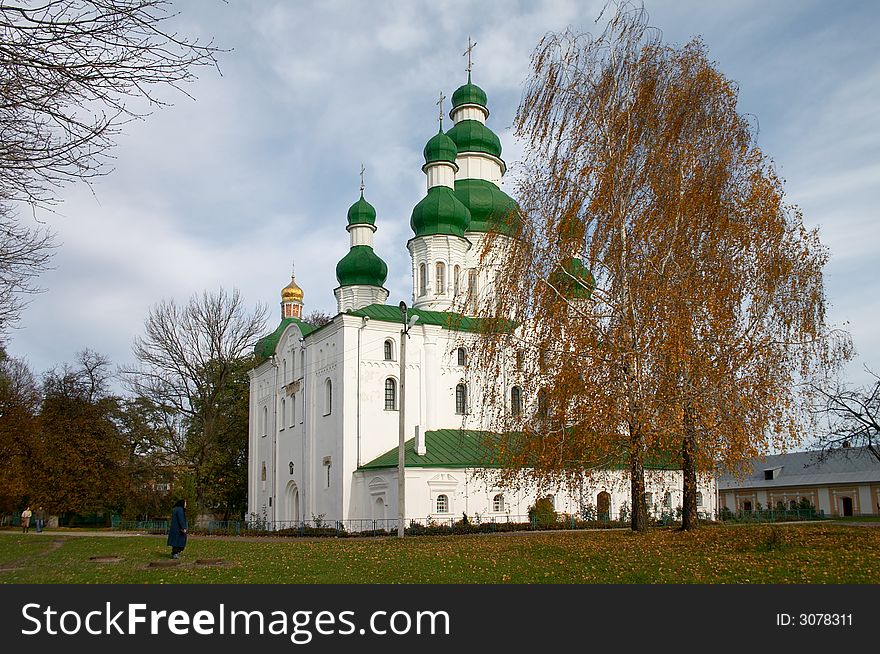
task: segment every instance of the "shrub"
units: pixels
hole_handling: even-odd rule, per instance
[[[541,526],[548,526],[555,525],[557,516],[550,498],[546,497],[535,500],[537,501],[529,508],[528,513],[530,521]]]

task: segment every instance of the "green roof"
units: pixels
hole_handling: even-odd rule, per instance
[[[441,131],[428,140],[423,152],[426,164],[443,161],[446,162],[455,163],[457,153],[457,149],[453,140]]]
[[[405,442],[405,467],[435,467],[456,468],[499,467],[492,462],[493,454],[491,447],[487,447],[487,442],[493,437],[491,432],[453,429],[443,429],[425,432],[426,455],[418,456],[415,451],[415,437]],[[360,467],[360,469],[371,469],[392,468],[398,466],[398,448],[396,447]]]
[[[299,328],[303,336],[310,334],[318,328],[301,320],[296,318],[283,318],[277,328],[270,334],[257,341],[254,350],[255,355],[259,358],[269,358],[274,354],[281,336],[284,331],[290,323],[295,323]]]
[[[455,195],[469,210],[471,214],[471,220],[469,231],[480,232],[495,232],[510,235],[516,234],[520,221],[520,209],[515,201],[492,182],[480,179],[462,179],[455,181]]]
[[[375,254],[372,247],[367,245],[357,245],[351,247],[350,251],[339,262],[336,267],[336,275],[340,286],[362,285],[382,287],[387,277],[387,266],[384,261]]]
[[[481,320],[450,312],[433,311],[409,308],[408,315],[419,315],[418,324],[423,324],[439,326],[453,331],[480,332]],[[362,317],[368,317],[373,320],[402,324],[402,317],[399,307],[395,305],[373,304],[362,308],[347,312],[351,315]]]
[[[467,152],[480,152],[492,155],[500,158],[502,153],[501,143],[497,135],[480,121],[469,119],[460,121],[453,126],[447,133],[455,144],[459,154]]]
[[[376,218],[376,211],[374,207],[363,198],[363,193],[361,196],[349,209],[347,213],[347,219],[349,225],[361,224],[374,225]]]
[[[471,75],[469,71],[467,83],[458,88],[453,94],[452,99],[452,105],[453,109],[459,106],[467,104],[476,104],[487,108],[487,95],[481,88],[471,82]]]
[[[549,282],[562,293],[564,297],[571,299],[589,299],[595,286],[594,278],[581,259],[574,257],[565,259],[561,263],[561,268],[555,268],[549,277]]]
[[[471,217],[467,208],[456,196],[451,188],[441,185],[430,188],[426,196],[413,209],[410,223],[415,236],[421,236],[439,234],[463,236],[470,226]]]

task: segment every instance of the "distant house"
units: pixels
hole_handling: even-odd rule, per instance
[[[721,475],[718,480],[719,507],[735,511],[753,511],[760,507],[794,509],[807,501],[814,507],[830,516],[880,515],[880,462],[864,448],[844,448],[831,453],[822,460],[820,451],[808,451],[769,456],[752,461],[750,471],[743,480],[731,475]]]

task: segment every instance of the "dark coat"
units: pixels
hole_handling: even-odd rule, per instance
[[[167,545],[174,547],[178,547],[182,548],[186,546],[187,535],[183,530],[189,529],[184,509],[176,505],[172,511],[171,522],[168,536]]]

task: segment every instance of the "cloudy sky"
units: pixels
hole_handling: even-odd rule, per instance
[[[151,306],[163,299],[185,300],[201,290],[238,287],[249,304],[268,304],[273,328],[279,317],[279,291],[288,281],[293,260],[307,307],[335,314],[335,265],[350,247],[344,215],[358,195],[360,164],[366,165],[366,198],[378,209],[376,251],[389,264],[389,302],[409,301],[409,215],[425,190],[421,153],[425,141],[436,132],[436,97],[441,90],[448,96],[466,79],[463,51],[470,36],[476,41],[474,79],[489,95],[491,128],[500,136],[509,165],[521,151],[510,130],[533,48],[544,33],[571,26],[590,32],[603,2],[569,0],[521,1],[289,2],[200,0],[180,3],[179,30],[214,40],[229,51],[220,57],[222,75],[206,68],[188,89],[195,101],[169,92],[163,96],[174,104],[126,128],[115,151],[116,171],[90,188],[66,187],[58,215],[43,215],[62,243],[53,266],[39,281],[46,290],[31,302],[7,348],[39,371],[72,359],[84,347],[95,349],[119,364],[131,363],[131,343]],[[808,225],[817,225],[832,254],[826,274],[832,321],[851,330],[858,353],[848,372],[852,381],[864,382],[863,363],[880,369],[880,273],[875,255],[880,251],[880,120],[880,58],[876,55],[880,4],[859,1],[759,0],[645,0],[652,22],[669,42],[682,43],[700,34],[723,73],[740,83],[740,109],[757,117],[760,145],[772,156],[787,183],[788,200],[802,207]]]

